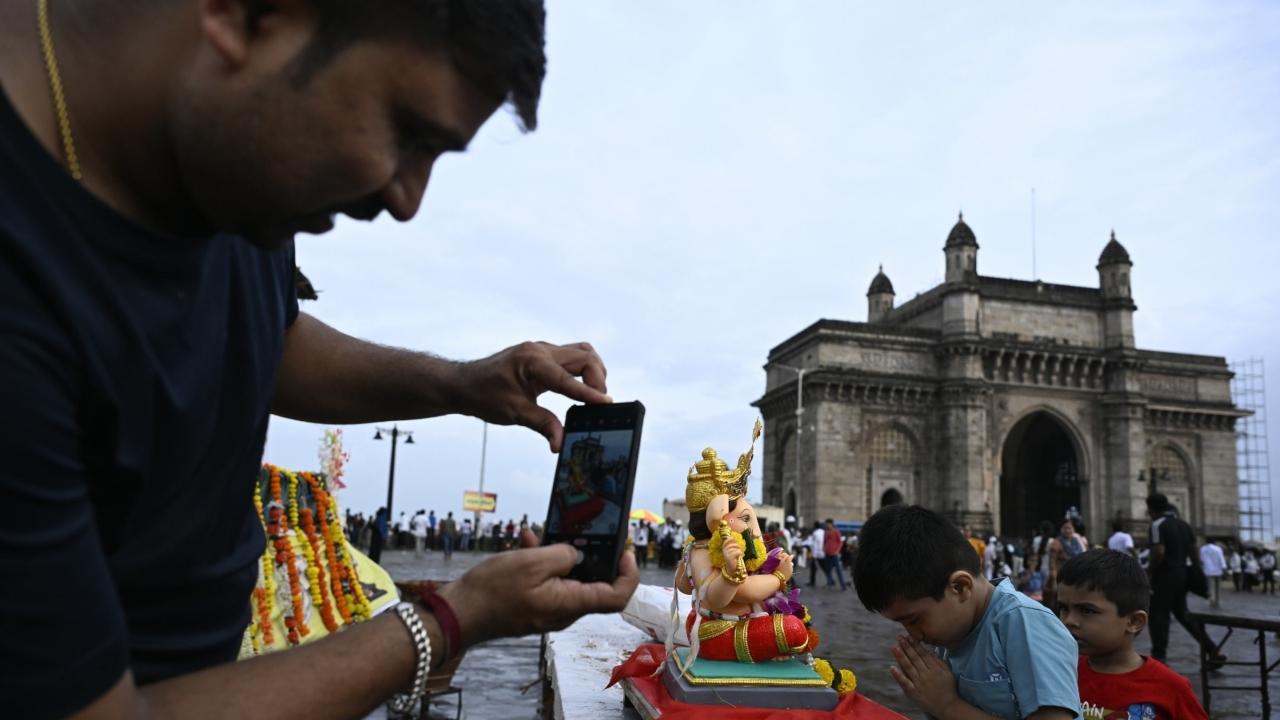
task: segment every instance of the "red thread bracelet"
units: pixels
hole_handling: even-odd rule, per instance
[[[461,650],[461,644],[460,627],[455,614],[448,602],[433,590],[425,587],[419,592],[418,600],[436,619],[444,636],[446,646],[444,656],[446,661],[455,657]]]

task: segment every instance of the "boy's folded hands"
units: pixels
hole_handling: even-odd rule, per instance
[[[920,642],[906,636],[901,636],[891,649],[897,664],[889,668],[891,674],[906,694],[931,716],[944,717],[947,709],[959,700],[955,678],[947,663],[930,651]]]

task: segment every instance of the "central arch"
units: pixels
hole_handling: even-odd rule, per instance
[[[1070,508],[1082,509],[1081,459],[1069,428],[1053,413],[1040,409],[1025,416],[1014,425],[1006,437],[1002,451],[1000,486],[1000,514],[1002,535],[1013,537],[1031,537],[1041,520],[1048,520],[1058,526]]]

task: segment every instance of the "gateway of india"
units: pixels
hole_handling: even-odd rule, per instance
[[[918,503],[941,511],[977,532],[1029,538],[1041,520],[1052,520],[1056,529],[1071,508],[1077,509],[1094,539],[1107,536],[1114,518],[1146,537],[1145,497],[1153,490],[1164,493],[1193,527],[1211,536],[1235,536],[1239,527],[1235,424],[1245,414],[1231,402],[1229,368],[1223,357],[1142,350],[1135,347],[1130,256],[1113,234],[1097,261],[1098,287],[1082,287],[981,276],[977,269],[977,239],[962,214],[945,241],[945,282],[899,306],[883,269],[870,283],[867,322],[821,319],[773,348],[768,356],[765,394],[754,403],[764,417],[763,500],[808,524],[825,517],[860,522],[887,503]]]

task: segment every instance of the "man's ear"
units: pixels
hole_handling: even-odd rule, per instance
[[[198,14],[201,33],[222,59],[231,66],[236,67],[243,65],[247,56],[250,32],[250,9],[246,3],[240,0],[198,0]]]
[[[972,594],[974,587],[974,579],[972,575],[966,571],[958,570],[951,574],[948,580],[948,589],[956,593],[961,600],[967,600]]]
[[[313,32],[316,21],[314,10],[307,0],[198,0],[198,15],[202,35],[219,56],[231,67],[240,67],[246,64],[253,41],[286,36],[296,45],[298,32],[307,35]]]
[[[1147,611],[1143,610],[1137,610],[1126,616],[1126,632],[1131,634],[1135,637],[1139,635],[1145,628],[1148,622],[1149,615]]]

